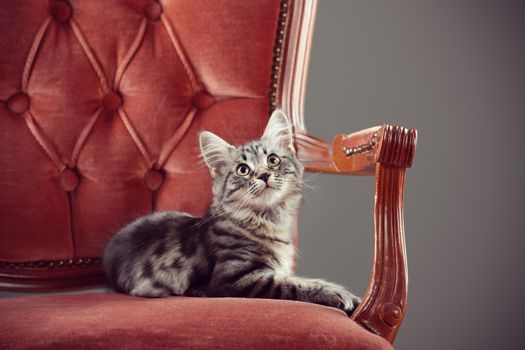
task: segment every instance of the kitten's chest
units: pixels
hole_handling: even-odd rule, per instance
[[[288,275],[292,273],[294,250],[293,244],[284,244],[279,242],[272,246],[272,250],[274,257],[270,263],[272,268],[276,274],[281,275]]]

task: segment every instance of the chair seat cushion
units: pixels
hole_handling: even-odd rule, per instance
[[[387,341],[367,331],[336,309],[308,303],[278,300],[231,298],[201,298],[175,297],[155,299],[140,298],[119,294],[78,294],[9,298],[0,299],[0,349],[25,349],[29,348],[48,349],[145,349],[329,349],[393,349]]]

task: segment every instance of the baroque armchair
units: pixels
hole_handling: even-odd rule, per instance
[[[197,133],[207,129],[236,144],[259,137],[272,110],[281,107],[292,121],[297,155],[307,171],[339,174],[375,176],[375,258],[369,288],[351,319],[338,310],[311,304],[278,300],[222,298],[218,299],[176,297],[161,299],[145,299],[110,293],[63,294],[0,299],[0,348],[57,348],[156,347],[248,349],[291,348],[390,348],[404,317],[406,306],[407,274],[403,220],[403,194],[405,169],[411,166],[416,144],[416,130],[386,125],[347,135],[337,135],[330,144],[308,134],[302,117],[308,61],[317,0],[194,0],[190,1],[102,0],[8,0],[0,3],[0,237],[0,290],[30,292],[61,291],[105,285],[99,257],[112,232],[138,215],[157,210],[181,210],[202,216],[210,202],[210,180],[206,168],[198,162]]]

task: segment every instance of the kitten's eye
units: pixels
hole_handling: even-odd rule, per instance
[[[250,167],[247,165],[243,163],[242,163],[238,165],[236,169],[236,174],[242,176],[247,176],[250,172]]]
[[[269,155],[267,159],[268,165],[272,167],[276,167],[281,163],[281,159],[276,155],[272,153],[272,154]]]

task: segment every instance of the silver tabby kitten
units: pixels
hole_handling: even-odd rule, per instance
[[[200,136],[201,151],[213,179],[213,202],[206,217],[198,218],[182,212],[160,212],[142,217],[126,226],[112,238],[104,253],[104,268],[111,283],[117,290],[137,296],[150,297],[163,297],[171,295],[251,297],[296,300],[336,307],[350,314],[360,300],[341,286],[318,279],[308,279],[294,276],[292,269],[294,250],[290,232],[294,214],[300,203],[303,167],[296,158],[289,124],[282,111],[276,111],[272,115],[261,139],[235,148],[211,132],[203,132]]]

